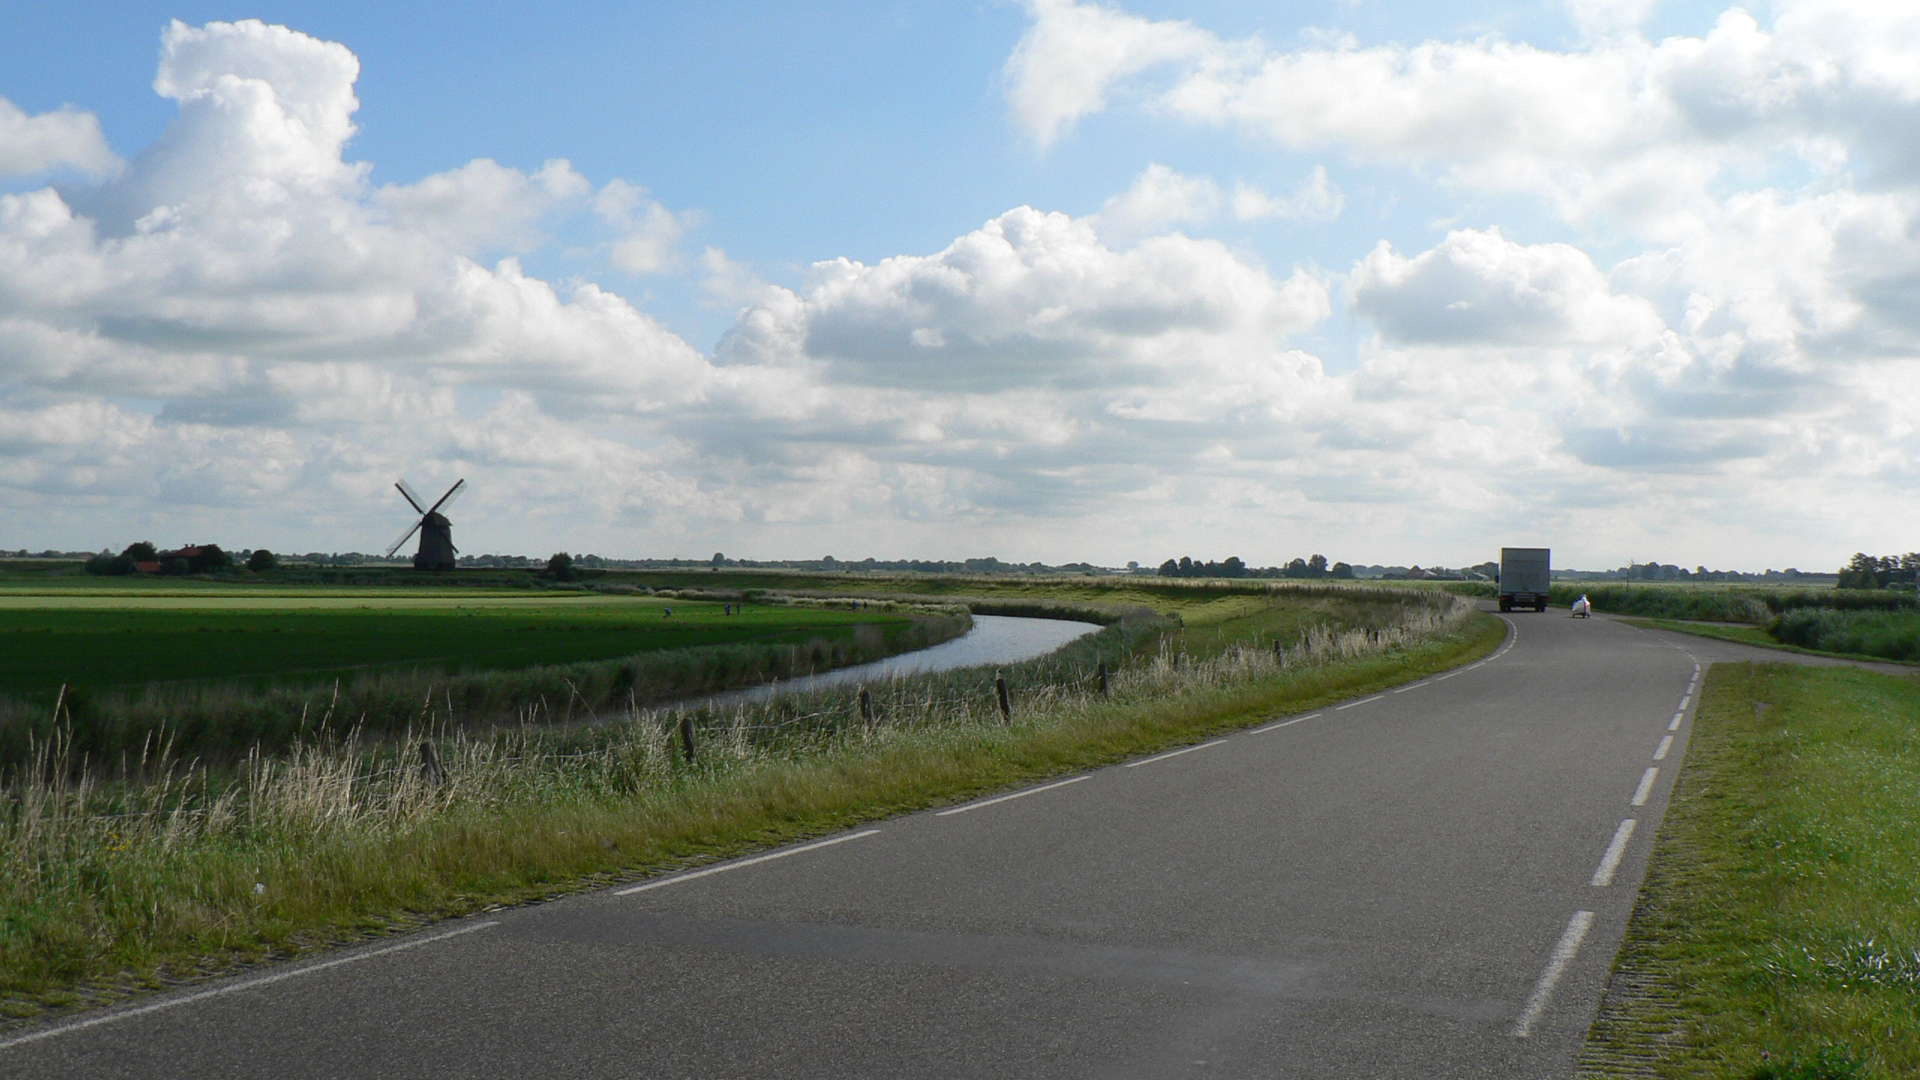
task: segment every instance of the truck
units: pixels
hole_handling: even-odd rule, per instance
[[[1550,548],[1502,547],[1499,580],[1499,611],[1506,612],[1519,608],[1531,607],[1535,612],[1545,612],[1550,586]]]

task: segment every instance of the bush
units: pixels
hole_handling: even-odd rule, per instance
[[[1815,650],[1881,657],[1901,661],[1920,660],[1920,612],[1846,611],[1831,609],[1802,609],[1784,614],[1768,628],[1771,635],[1781,642]]]
[[[255,573],[261,573],[277,569],[278,565],[277,557],[268,549],[255,549],[249,556],[246,563],[246,568]]]
[[[134,570],[133,560],[124,555],[115,556],[103,552],[90,557],[86,562],[84,568],[86,573],[98,576],[115,576],[131,574]]]

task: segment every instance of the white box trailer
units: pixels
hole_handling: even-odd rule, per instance
[[[1550,588],[1550,548],[1522,548],[1502,547],[1501,552],[1501,565],[1499,583],[1499,610],[1503,612],[1530,607],[1537,612],[1545,612]]]

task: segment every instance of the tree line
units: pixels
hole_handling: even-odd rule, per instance
[[[90,557],[84,565],[85,573],[102,576],[124,576],[143,571],[172,575],[216,573],[235,569],[236,559],[216,544],[192,545],[178,550],[162,551],[149,541],[141,541],[129,545],[118,554],[103,551]],[[244,564],[248,570],[258,573],[277,568],[278,562],[272,551],[257,549],[248,553]]]
[[[1920,553],[1909,553],[1897,556],[1873,556],[1857,552],[1840,572],[1837,588],[1846,589],[1875,589],[1899,586],[1913,589],[1920,574]]]
[[[1305,559],[1295,558],[1284,566],[1250,568],[1236,555],[1219,562],[1200,562],[1188,557],[1166,560],[1158,569],[1158,576],[1176,578],[1284,578],[1307,579],[1353,579],[1355,575],[1352,566],[1344,562],[1330,564],[1324,555],[1315,554]]]

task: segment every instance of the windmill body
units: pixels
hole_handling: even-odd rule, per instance
[[[456,565],[457,549],[452,542],[450,521],[442,512],[456,496],[464,491],[465,481],[461,479],[430,507],[424,506],[422,501],[403,480],[395,485],[420,517],[386,552],[389,558],[418,530],[420,541],[413,563],[416,570],[453,570]]]
[[[452,543],[450,521],[440,513],[432,512],[424,517],[421,529],[419,546],[414,561],[415,569],[432,570],[454,569],[456,563],[457,550]]]

